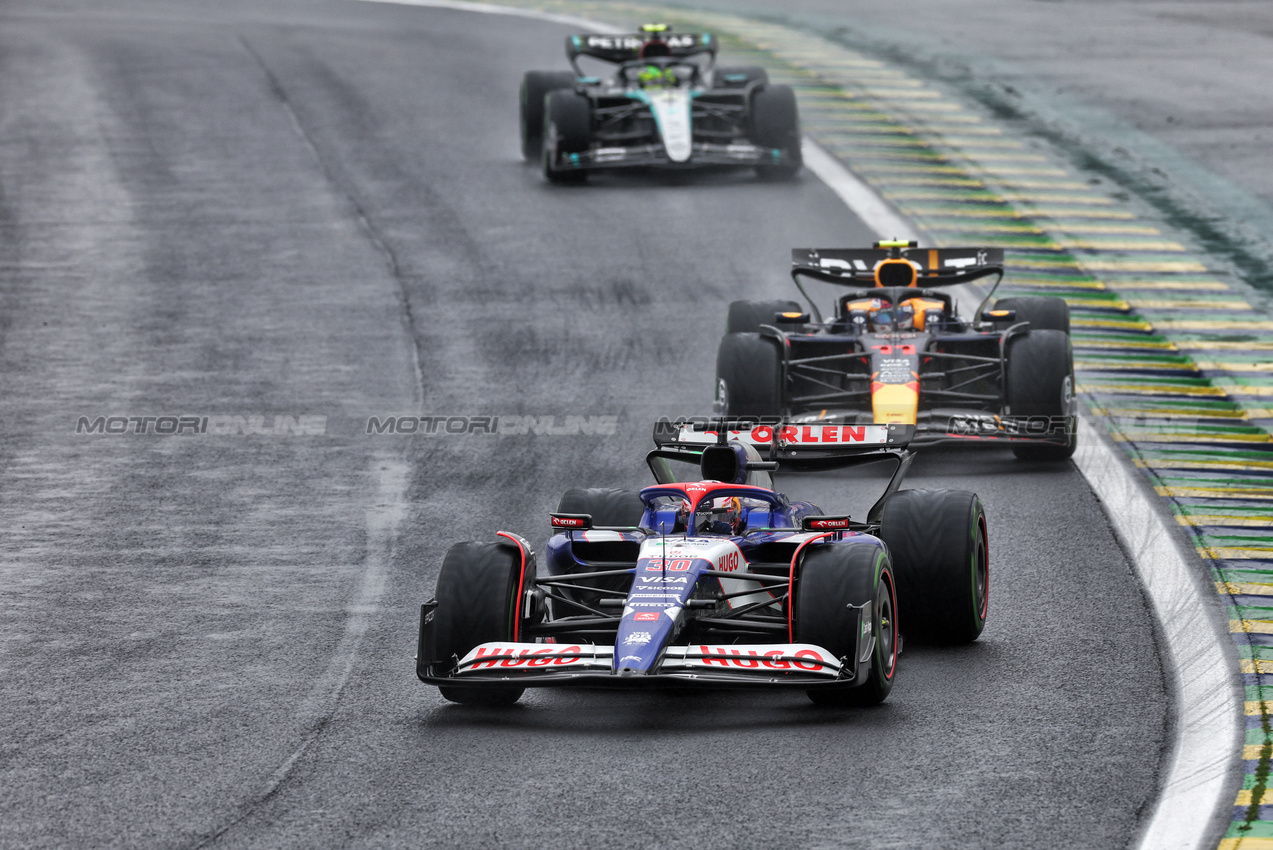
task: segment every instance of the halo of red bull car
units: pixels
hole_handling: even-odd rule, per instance
[[[960,490],[902,490],[915,445],[944,442],[1009,446],[1023,460],[1062,461],[1075,451],[1075,407],[1068,309],[1060,298],[1007,298],[986,309],[1004,272],[1002,249],[918,247],[914,242],[883,242],[866,249],[793,249],[792,279],[810,309],[792,301],[734,301],[716,362],[715,420],[657,424],[646,461],[656,483],[637,491],[596,488],[568,490],[549,519],[552,531],[541,557],[524,536],[500,530],[490,542],[456,543],[443,557],[434,597],[420,606],[416,675],[453,702],[492,706],[512,704],[530,687],[685,688],[771,688],[801,690],[818,705],[870,706],[888,698],[905,638],[940,644],[970,643],[982,633],[989,608],[989,554],[985,512],[976,494]],[[716,69],[714,39],[708,34],[679,34],[652,24],[634,36],[575,35],[566,42],[573,73],[528,72],[522,85],[522,142],[527,158],[539,157],[552,181],[579,179],[591,169],[637,165],[749,164],[768,176],[790,176],[800,165],[795,99],[756,68]],[[893,475],[863,519],[832,513],[775,489],[774,474],[782,470],[839,468],[891,462]],[[841,288],[826,319],[803,285],[811,280]],[[618,66],[610,81],[584,76],[576,60],[587,55]],[[970,318],[959,314],[960,297],[979,301]],[[976,281],[995,277],[989,292],[966,292]],[[782,129],[770,138],[756,127]]]

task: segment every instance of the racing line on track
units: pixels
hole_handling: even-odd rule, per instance
[[[1089,408],[1075,462],[1103,502],[1155,608],[1173,673],[1177,709],[1174,749],[1165,762],[1161,795],[1138,840],[1141,848],[1214,846],[1213,813],[1222,811],[1239,745],[1247,777],[1233,804],[1221,850],[1273,848],[1273,806],[1262,808],[1271,742],[1264,674],[1273,674],[1273,479],[1273,440],[1264,426],[1273,422],[1273,369],[1264,360],[1273,348],[1273,325],[1244,299],[1240,282],[1195,256],[1159,222],[1136,212],[1113,187],[1076,169],[1048,148],[1007,137],[985,112],[945,96],[928,82],[857,50],[773,22],[656,6],[552,0],[508,0],[509,6],[426,0],[373,0],[499,14],[527,15],[578,25],[600,18],[630,21],[659,18],[682,28],[713,30],[736,61],[754,61],[797,89],[805,129],[815,144],[806,145],[806,165],[880,236],[908,238],[922,231],[935,245],[980,244],[1005,247],[1010,272],[998,295],[1057,295],[1070,303],[1080,396]],[[1209,614],[1197,555],[1210,564],[1210,578],[1225,604],[1246,690],[1243,712],[1232,683],[1230,652]],[[1195,554],[1188,551],[1164,513],[1190,536]],[[1237,721],[1246,714],[1245,739]]]

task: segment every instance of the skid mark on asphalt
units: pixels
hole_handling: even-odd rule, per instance
[[[346,621],[342,635],[324,671],[297,710],[298,718],[306,732],[300,743],[249,802],[245,803],[240,815],[197,846],[203,847],[213,844],[276,794],[292,774],[296,766],[323,733],[335,712],[354,667],[361,643],[374,618],[380,611],[399,528],[408,513],[408,488],[411,477],[411,465],[393,452],[382,450],[373,457],[370,473],[376,483],[374,499],[365,514],[366,548],[364,565],[356,594],[346,609]]]
[[[333,190],[349,204],[359,229],[382,257],[394,282],[405,333],[410,343],[414,378],[413,401],[417,407],[423,402],[424,382],[416,325],[401,268],[397,256],[372,223],[364,207],[354,193],[339,181],[310,134],[306,131],[281,82],[262,57],[244,37],[240,36],[238,42],[259,67],[267,82],[269,89],[281,106],[296,134]]]

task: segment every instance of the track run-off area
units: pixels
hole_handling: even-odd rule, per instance
[[[1172,673],[1139,581],[1098,500],[1075,467],[1015,463],[1008,452],[925,451],[909,485],[976,489],[985,501],[991,528],[992,619],[979,643],[955,650],[907,649],[891,700],[872,711],[822,711],[788,695],[531,692],[512,711],[452,707],[413,678],[414,621],[447,545],[509,529],[543,543],[547,512],[569,486],[639,486],[653,420],[708,410],[715,347],[729,299],[786,296],[785,267],[793,245],[866,245],[876,233],[811,173],[790,184],[761,184],[748,175],[602,177],[581,188],[550,187],[517,157],[517,85],[523,70],[560,67],[569,21],[347,1],[196,5],[142,0],[99,5],[8,3],[0,13],[0,378],[8,407],[0,456],[2,698],[10,719],[0,737],[0,846],[775,846],[1120,847],[1134,844],[1156,804],[1175,736]],[[1202,555],[1197,582],[1245,647],[1248,779],[1211,839],[1250,848],[1262,835],[1260,644],[1262,441],[1245,348],[1199,345],[1263,338],[1238,281],[1143,209],[933,83],[854,46],[735,16],[613,4],[553,3],[536,8],[631,26],[656,14],[718,31],[731,62],[762,64],[797,83],[807,132],[921,233],[941,244],[998,244],[1013,249],[1012,292],[1059,293],[1072,303],[1084,399],[1115,449],[1141,470]],[[517,417],[522,434],[367,435],[369,416]],[[863,483],[838,473],[790,477],[783,486],[830,509],[861,505]],[[79,417],[156,418],[143,434],[76,434]],[[156,433],[159,416],[212,421],[203,432]]]

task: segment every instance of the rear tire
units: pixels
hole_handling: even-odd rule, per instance
[[[1009,414],[1015,417],[1047,417],[1065,425],[1067,436],[1066,445],[1048,444],[1025,444],[1014,446],[1014,455],[1024,460],[1062,461],[1072,456],[1076,448],[1076,432],[1073,426],[1074,379],[1072,347],[1069,335],[1058,330],[1033,330],[1010,340],[1007,353],[1006,372],[1006,400]]]
[[[767,179],[789,179],[798,172],[802,163],[800,131],[798,109],[794,92],[789,85],[771,85],[759,89],[752,95],[751,110],[751,141],[759,147],[786,153],[786,161],[772,165],[758,165],[756,169],[758,176]]]
[[[545,99],[549,92],[559,89],[573,89],[576,79],[572,72],[540,71],[531,71],[524,75],[520,93],[520,121],[521,147],[524,158],[529,162],[535,162],[540,158],[542,151],[545,110]]]
[[[813,546],[802,562],[795,591],[796,605],[792,617],[795,642],[819,645],[836,657],[857,656],[860,626],[856,607],[868,602],[875,642],[866,682],[851,688],[811,688],[806,693],[815,704],[834,706],[872,706],[883,702],[890,692],[895,678],[897,655],[896,626],[896,594],[887,549],[872,541],[845,541]]]
[[[562,495],[557,508],[558,513],[590,514],[594,526],[634,527],[639,525],[644,513],[644,506],[637,491],[633,490],[610,488],[572,488]],[[604,595],[555,587],[554,592],[580,603],[595,608]],[[631,584],[631,578],[626,576],[597,579],[593,586],[612,591],[626,591]],[[586,613],[581,609],[553,600],[555,618],[582,615]]]
[[[586,181],[586,170],[561,167],[561,156],[569,154],[587,152],[591,143],[591,101],[585,96],[572,91],[557,90],[549,93],[545,102],[545,119],[543,137],[543,173],[549,181],[557,183],[578,183]]]
[[[748,85],[754,83],[766,85],[769,80],[767,72],[763,67],[755,66],[740,66],[736,67],[717,67],[714,72],[713,81],[716,88],[744,88]]]
[[[762,324],[773,325],[775,321],[775,314],[783,312],[802,312],[800,305],[791,300],[755,301],[740,300],[731,302],[728,309],[726,328],[726,334],[757,332]]]
[[[899,595],[907,610],[906,638],[941,644],[965,644],[976,640],[984,628],[988,607],[989,560],[984,510],[976,493],[956,490],[905,490],[895,493],[884,506],[880,534],[890,550]]]
[[[728,418],[747,417],[774,417],[782,414],[783,364],[775,342],[756,333],[732,333],[724,336],[719,345],[716,364],[716,413]]]
[[[644,506],[637,491],[613,488],[574,488],[565,492],[559,501],[558,512],[591,514],[593,526],[634,527],[638,525],[644,512]]]
[[[436,595],[437,605],[434,622],[434,647],[437,658],[463,657],[478,645],[490,642],[515,640],[519,610],[518,590],[523,581],[520,556],[514,547],[497,543],[470,543],[455,544],[446,553],[437,582]],[[440,686],[441,696],[450,701],[469,705],[506,706],[517,702],[525,689],[515,685],[482,687],[458,685]]]
[[[1030,330],[1055,330],[1070,333],[1070,316],[1068,304],[1062,298],[1052,297],[1016,297],[1000,299],[996,302],[994,310],[1012,310],[1016,312],[1015,322],[1027,321],[1030,325]]]

